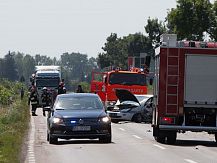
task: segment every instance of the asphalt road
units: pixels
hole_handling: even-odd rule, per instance
[[[97,141],[99,140],[75,140],[77,139],[67,140],[59,139],[59,145],[51,145],[46,140],[46,118],[42,116],[41,108],[36,111],[39,116],[31,117],[31,126],[29,134],[29,139],[27,143],[27,150],[26,163],[76,163],[133,163],[137,162],[146,163],[184,163],[217,163],[217,145],[214,140],[214,136],[203,133],[196,133],[188,132],[184,134],[178,134],[176,145],[161,144],[156,142],[153,138],[151,124],[140,124],[129,122],[123,122],[116,124],[112,124],[112,143],[108,144],[102,144]]]

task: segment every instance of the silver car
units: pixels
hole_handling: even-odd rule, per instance
[[[112,122],[116,123],[120,121],[133,121],[139,123],[143,122],[141,121],[147,122],[151,122],[152,118],[152,111],[153,95],[134,95],[130,92],[127,90],[122,89],[118,89],[117,91],[116,89],[116,96],[118,97],[118,101],[117,102],[112,110],[107,111],[107,113],[110,117],[112,121]]]

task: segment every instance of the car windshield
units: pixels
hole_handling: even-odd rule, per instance
[[[46,78],[48,79],[37,79],[36,82],[36,86],[39,87],[58,87],[59,83],[59,78],[50,79]]]
[[[69,109],[79,110],[83,109],[82,110],[88,109],[86,110],[95,109],[103,109],[103,105],[99,98],[95,97],[85,96],[81,97],[65,97],[57,98],[59,99],[55,102],[55,106],[54,107],[58,110],[65,110]]]
[[[140,74],[124,73],[111,73],[110,77],[109,78],[109,83],[111,84],[115,84],[130,85],[142,85],[142,86],[146,85],[146,78],[144,74]]]
[[[135,96],[141,104],[142,101],[147,101],[149,98],[150,97],[139,95],[135,95]]]

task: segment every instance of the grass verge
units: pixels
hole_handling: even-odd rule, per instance
[[[0,108],[0,162],[3,163],[19,163],[21,159],[22,145],[26,135],[28,127],[30,115],[29,117],[29,107],[27,104],[27,100],[25,97],[22,101],[19,99],[14,102],[9,106]]]

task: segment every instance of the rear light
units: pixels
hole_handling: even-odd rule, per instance
[[[175,117],[161,117],[160,120],[160,124],[175,124]]]

